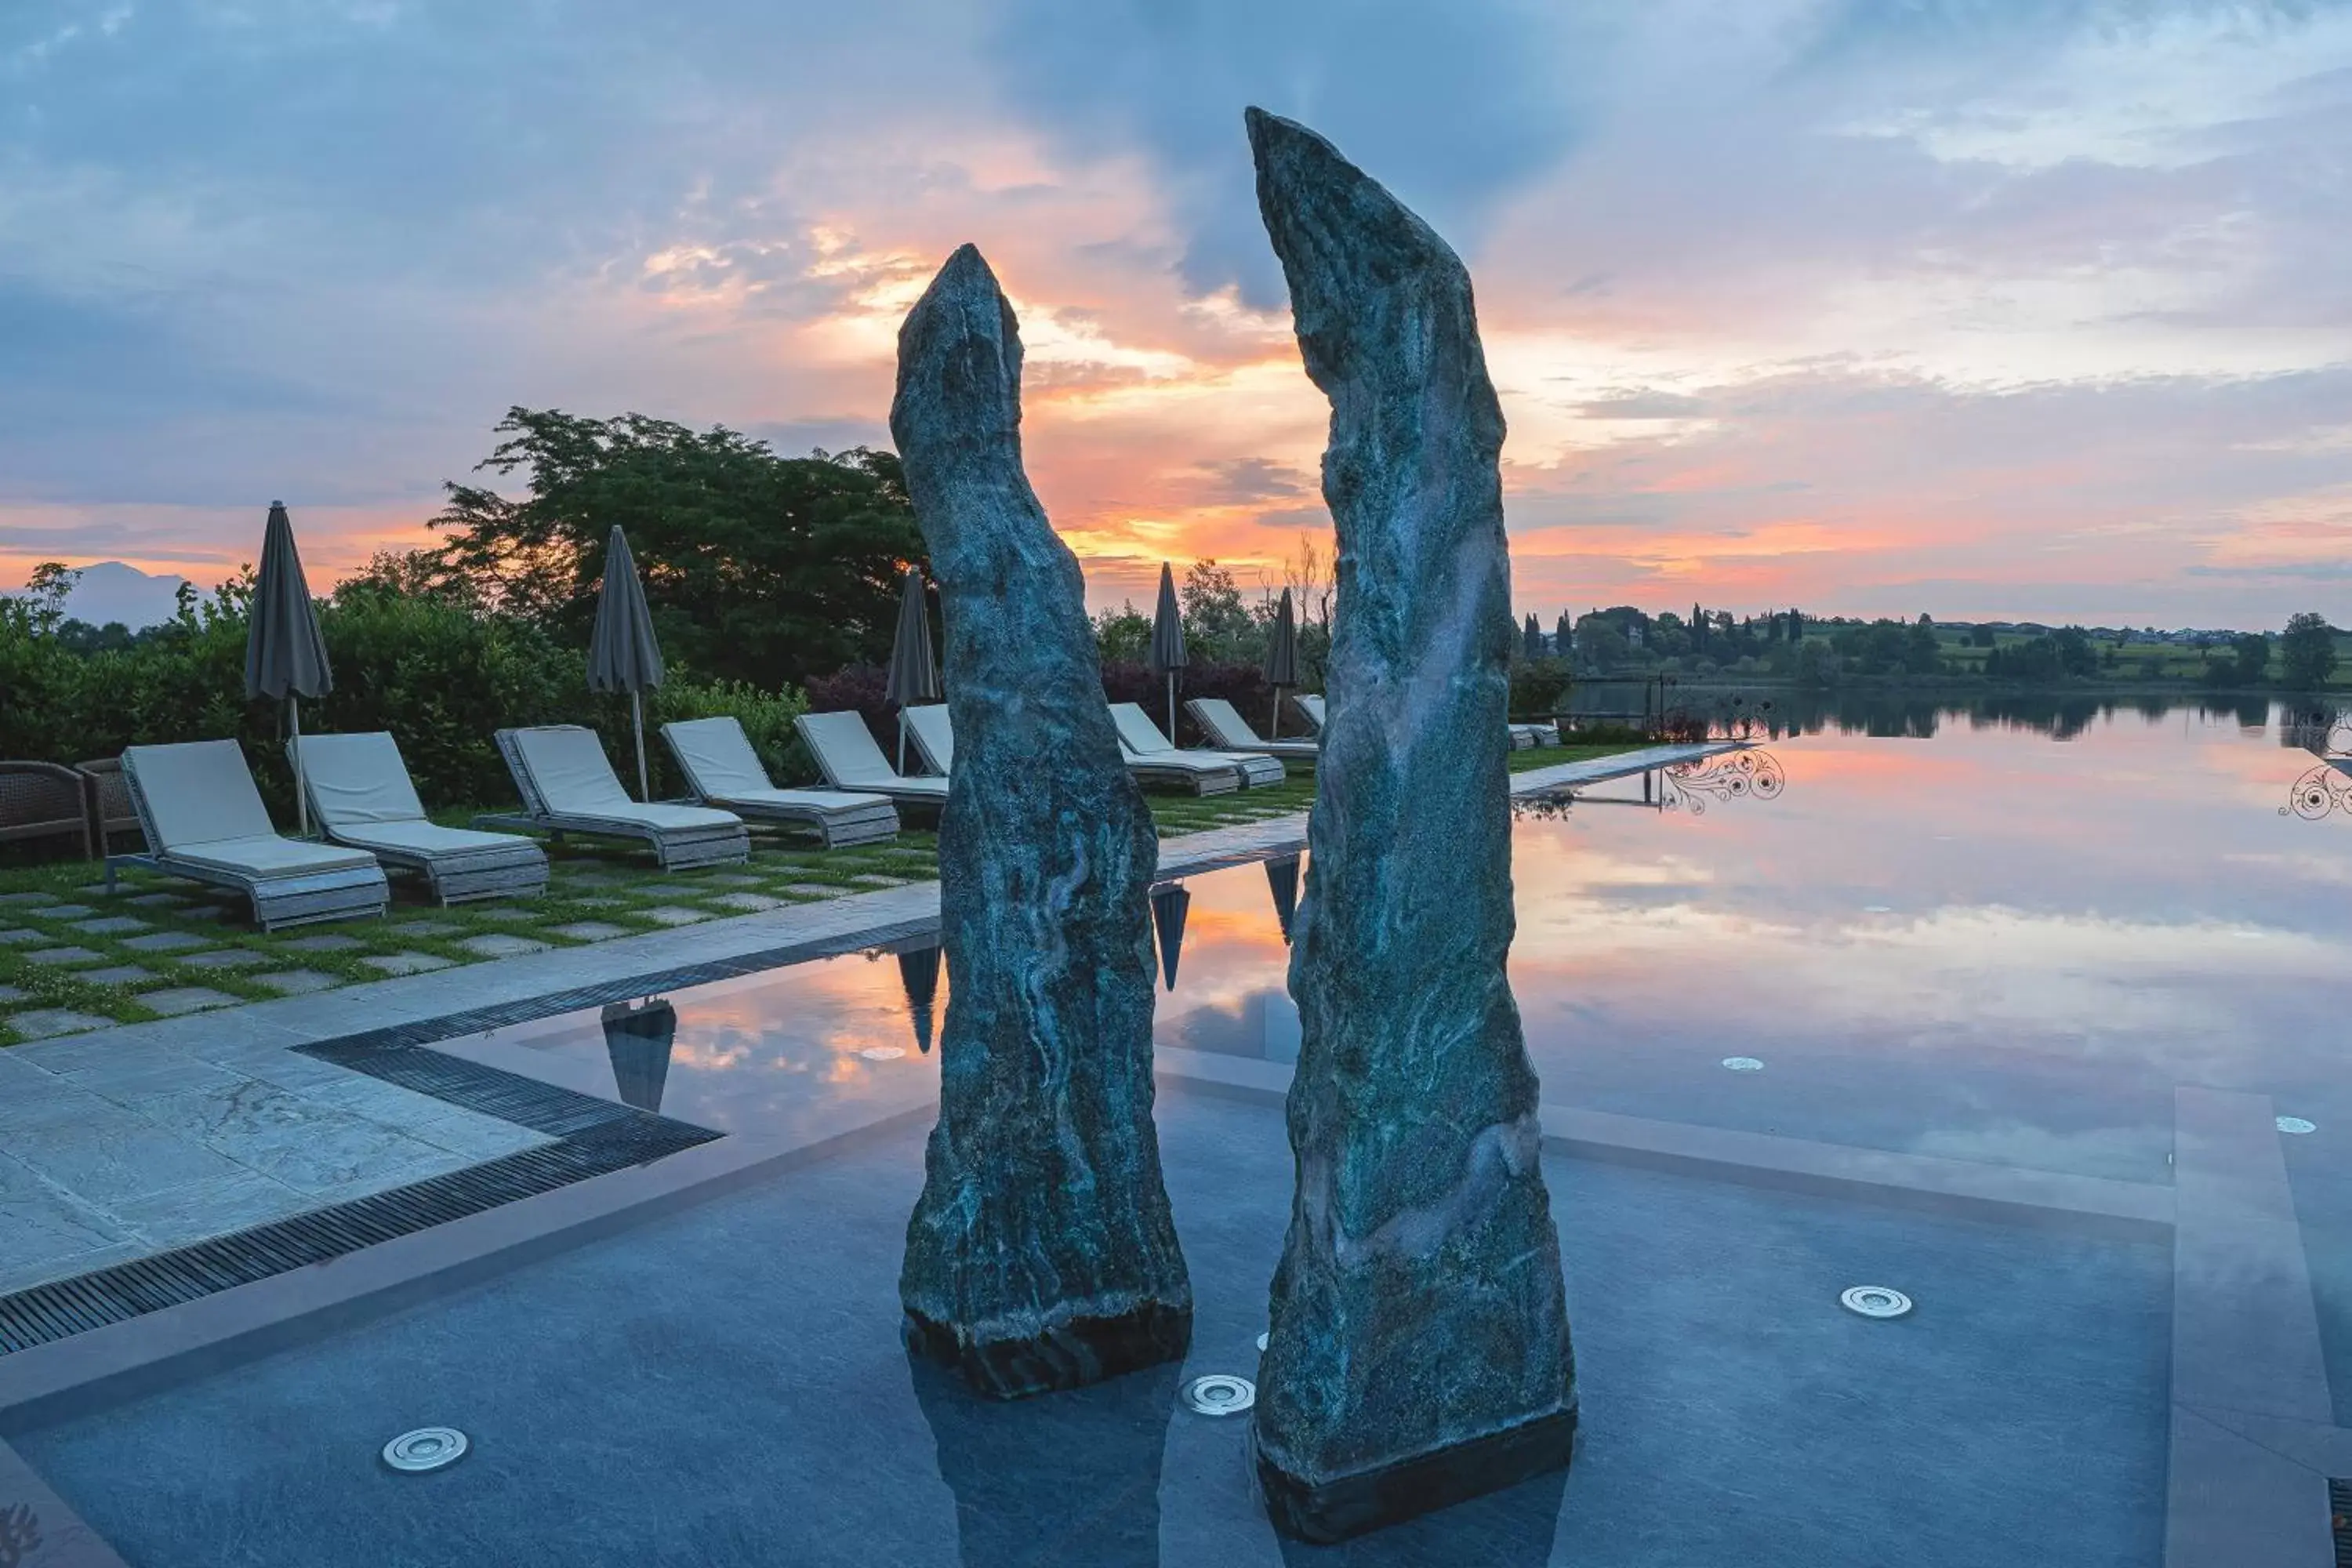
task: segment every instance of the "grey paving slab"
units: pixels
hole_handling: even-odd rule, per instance
[[[230,1089],[155,1097],[142,1106],[142,1116],[217,1154],[314,1196],[374,1182],[394,1184],[447,1168],[444,1151],[406,1137],[368,1119],[256,1079]]]
[[[90,984],[110,985],[132,985],[157,979],[153,972],[135,965],[114,965],[102,968],[80,972],[76,977]]]
[[[87,934],[100,935],[118,935],[152,930],[150,922],[124,915],[111,915],[71,922],[71,929]]]
[[[328,932],[295,939],[280,944],[285,950],[311,953],[348,952],[362,948],[366,944],[358,939],[345,934]]]
[[[56,895],[37,891],[26,891],[0,895],[0,905],[29,906],[34,905],[53,905],[59,901]]]
[[[0,1262],[0,1294],[5,1294],[78,1276],[150,1255],[156,1248],[141,1239],[110,1244],[92,1250],[59,1255],[21,1266]]]
[[[214,970],[235,970],[254,967],[270,962],[267,955],[250,949],[237,948],[226,948],[207,952],[180,954],[174,957],[173,962],[200,969]]]
[[[568,900],[576,907],[601,910],[626,908],[630,900],[614,898],[592,896],[573,898]]]
[[[24,1000],[32,994],[12,984],[0,984],[0,1005]]]
[[[174,911],[174,918],[181,920],[212,922],[243,920],[249,911],[244,905],[203,904]]]
[[[403,952],[394,953],[365,955],[359,961],[363,964],[389,975],[407,975],[449,967],[453,961],[432,954],[417,952]]]
[[[233,994],[204,987],[173,987],[142,994],[139,998],[141,1005],[167,1016],[219,1007],[233,1006],[242,999]]]
[[[443,937],[466,929],[458,923],[443,921],[423,920],[400,922],[391,928],[392,933],[405,940],[421,940]]]
[[[46,942],[52,940],[46,931],[22,927],[0,928],[0,945],[21,946]]]
[[[69,1258],[136,1239],[132,1235],[88,1205],[76,1202],[16,1159],[0,1153],[0,1293],[15,1288],[7,1282],[10,1277]]]
[[[225,1068],[238,1075],[290,1090],[305,1092],[336,1085],[355,1077],[350,1070],[305,1056],[281,1046],[243,1045],[237,1042],[224,1042],[223,1047],[194,1058]]]
[[[807,883],[793,883],[785,885],[782,890],[787,893],[805,898],[830,900],[846,896],[852,889],[833,884]]]
[[[716,896],[710,901],[720,906],[745,912],[757,912],[784,907],[788,900],[772,896],[751,892],[732,892]]]
[[[404,1131],[447,1116],[453,1109],[447,1101],[346,1068],[337,1068],[335,1079],[301,1086],[295,1090],[302,1099]]]
[[[27,963],[53,966],[68,966],[100,962],[104,957],[102,953],[80,946],[60,946],[26,952],[23,955]]]
[[[191,932],[173,931],[158,931],[126,938],[120,945],[131,951],[152,953],[178,952],[209,946],[215,939]]]
[[[309,994],[334,988],[345,983],[339,975],[303,968],[288,971],[258,973],[251,977],[253,984],[285,995]]]
[[[10,1125],[8,1152],[35,1173],[89,1205],[101,1208],[121,1200],[235,1174],[237,1163],[196,1141],[87,1091],[69,1102],[49,1101],[43,1115]]]
[[[486,933],[463,940],[457,944],[469,952],[484,957],[499,958],[548,951],[551,944],[507,933]]]
[[[862,873],[852,876],[851,881],[861,885],[876,887],[897,887],[908,885],[912,879],[877,873]]]
[[[656,882],[633,887],[630,891],[641,897],[662,899],[690,898],[698,896],[702,890],[693,886],[676,883]]]
[[[2228,1411],[2208,1410],[2200,1412],[2225,1429],[2240,1435],[2324,1477],[2352,1479],[2352,1429],[2316,1423],[2300,1422]]]
[[[756,875],[736,872],[722,872],[709,875],[700,879],[709,885],[739,888],[757,888],[764,885],[764,879]]]
[[[168,910],[185,907],[189,901],[185,897],[171,893],[159,891],[142,894],[122,900],[131,906],[152,909]]]
[[[69,921],[94,915],[100,912],[96,908],[86,904],[52,902],[28,911],[44,920]]]
[[[552,933],[579,942],[598,942],[630,934],[627,928],[600,921],[587,921],[546,928]]]
[[[135,1112],[144,1100],[156,1095],[201,1089],[231,1088],[242,1079],[242,1075],[180,1050],[124,1051],[89,1066],[62,1079],[77,1089],[96,1094]]]
[[[35,1040],[63,1035],[110,1027],[113,1022],[111,1018],[64,1009],[31,1009],[8,1015],[5,1021],[23,1039]]]
[[[2228,1430],[2200,1414],[2176,1405],[2172,1415],[2164,1568],[2336,1568],[2326,1479],[2282,1455]]]
[[[672,905],[662,905],[636,910],[637,915],[666,926],[679,926],[709,921],[712,917],[708,911]]]
[[[500,1157],[552,1142],[549,1137],[498,1118],[462,1110],[404,1129],[409,1136],[477,1163]]]
[[[229,1175],[121,1200],[109,1205],[109,1217],[153,1249],[166,1249],[309,1211],[318,1205],[315,1198],[254,1171],[239,1169]]]

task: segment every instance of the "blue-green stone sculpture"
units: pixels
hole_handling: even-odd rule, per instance
[[[1466,269],[1424,223],[1304,126],[1252,109],[1247,117],[1262,216],[1286,273],[1305,368],[1332,405],[1323,489],[1338,530],[1338,594],[1306,893],[1294,922],[1290,987],[1301,1011],[1302,1042],[1286,1111],[1297,1176],[1292,1214],[1276,1279],[1251,1439],[1257,1478],[1276,1528],[1305,1541],[1333,1542],[1566,1465],[1578,1411],[1559,1247],[1539,1161],[1538,1092],[1505,968],[1514,927],[1507,763],[1507,669],[1514,636],[1498,462],[1505,425],[1483,359]]]
[[[1019,432],[1022,349],[1014,315],[981,253],[966,245],[949,259],[901,327],[898,388],[889,421],[943,603],[946,699],[957,747],[940,835],[942,933],[950,992],[940,1043],[940,1110],[927,1147],[925,1187],[909,1224],[900,1288],[909,1348],[955,1365],[983,1394],[1008,1398],[1084,1384],[1183,1354],[1190,1342],[1192,1293],[1162,1180],[1152,1109],[1153,951],[1149,900],[1158,840],[1146,804],[1120,758],[1076,559],[1053,531],[1023,471]]]

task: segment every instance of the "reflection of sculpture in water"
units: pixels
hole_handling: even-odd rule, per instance
[[[1181,1367],[1172,1361],[1042,1399],[1006,1404],[978,1396],[948,1370],[918,1352],[907,1360],[914,1394],[934,1437],[940,1476],[954,1495],[963,1568],[1009,1568],[1013,1564],[1083,1563],[1092,1568],[1155,1568],[1160,1562],[1161,1461]]]
[[[652,1113],[659,1111],[677,1025],[676,1007],[666,999],[655,998],[635,1005],[612,1004],[603,1009],[601,1020],[618,1094],[624,1103]]]

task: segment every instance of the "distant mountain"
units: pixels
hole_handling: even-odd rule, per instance
[[[118,621],[132,631],[170,619],[174,613],[176,590],[187,580],[175,575],[152,575],[121,562],[108,561],[79,568],[80,576],[65,602],[66,616],[100,626]]]

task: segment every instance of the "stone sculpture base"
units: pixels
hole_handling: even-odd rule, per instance
[[[1112,1317],[1076,1317],[1030,1335],[982,1339],[961,1326],[939,1322],[908,1310],[903,1318],[902,1337],[908,1351],[956,1370],[974,1390],[991,1398],[1010,1400],[1089,1385],[1158,1363],[1181,1360],[1190,1351],[1191,1314],[1159,1302],[1149,1302],[1125,1314]]]
[[[1288,1475],[1264,1456],[1251,1433],[1251,1463],[1270,1519],[1279,1532],[1311,1544],[1331,1544],[1520,1483],[1571,1463],[1578,1412],[1572,1407],[1414,1458],[1317,1483]]]

